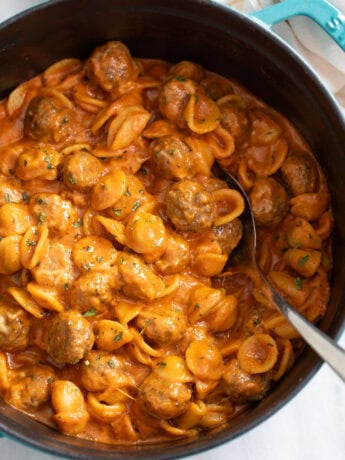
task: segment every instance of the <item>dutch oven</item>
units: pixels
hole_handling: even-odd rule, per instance
[[[0,94],[3,98],[18,84],[40,72],[54,62],[66,57],[86,58],[95,47],[110,40],[121,40],[128,46],[133,56],[160,58],[172,61],[193,60],[211,70],[239,81],[257,96],[286,116],[305,137],[324,170],[329,184],[335,221],[334,236],[334,267],[331,282],[331,298],[327,312],[319,327],[329,336],[336,339],[342,331],[345,319],[345,175],[341,173],[345,163],[345,122],[335,101],[314,73],[293,50],[269,30],[267,26],[296,14],[311,15],[343,48],[345,44],[345,19],[323,0],[288,0],[256,14],[256,18],[251,18],[214,2],[200,0],[55,0],[31,9],[5,22],[0,28]],[[56,455],[80,459],[166,459],[190,455],[212,448],[237,437],[266,419],[297,394],[321,366],[321,361],[307,346],[289,374],[276,385],[268,396],[229,424],[204,433],[198,439],[183,439],[157,444],[111,446],[65,436],[33,420],[0,400],[0,429],[9,436]]]

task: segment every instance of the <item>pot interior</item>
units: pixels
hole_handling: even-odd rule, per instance
[[[171,61],[188,60],[196,61],[208,69],[228,77],[237,79],[257,96],[287,116],[308,141],[325,172],[330,188],[335,219],[334,263],[331,302],[320,327],[333,338],[340,333],[345,317],[344,303],[345,297],[345,233],[345,178],[339,173],[345,161],[345,127],[335,103],[314,74],[296,57],[295,53],[269,32],[244,16],[214,3],[201,0],[82,0],[61,0],[40,6],[9,21],[0,28],[0,92],[3,97],[19,83],[40,72],[54,62],[65,57],[87,57],[93,48],[110,40],[121,40],[128,46],[133,56],[160,58]],[[293,397],[322,364],[310,349],[306,348],[292,370],[271,392],[268,397],[226,426],[205,433],[197,439],[184,439],[158,445],[123,446],[115,447],[67,437],[27,417],[0,401],[0,428],[19,439],[56,454],[76,458],[175,458],[199,452],[236,437],[265,419]]]

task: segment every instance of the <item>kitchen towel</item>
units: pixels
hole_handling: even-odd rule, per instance
[[[345,117],[345,53],[315,22],[308,18],[300,16],[278,24],[273,27],[273,31],[294,48],[309,64],[321,78],[329,90],[336,97]],[[269,6],[278,2],[274,0],[216,0],[220,3],[226,4],[245,13],[249,13]],[[344,14],[345,14],[345,0],[328,0]]]

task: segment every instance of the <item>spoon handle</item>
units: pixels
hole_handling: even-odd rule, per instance
[[[345,382],[345,351],[340,347],[331,339],[288,304],[278,293],[272,286],[266,283],[272,294],[274,302],[283,314],[299,333],[302,337],[325,362],[338,374],[341,379]]]

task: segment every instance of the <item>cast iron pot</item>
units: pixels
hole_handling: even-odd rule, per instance
[[[126,43],[134,56],[161,58],[172,61],[193,60],[216,72],[240,81],[258,96],[287,116],[304,135],[325,171],[330,188],[335,219],[334,246],[334,264],[331,299],[328,310],[320,326],[331,338],[338,338],[345,321],[345,174],[341,174],[345,160],[345,124],[336,103],[310,68],[283,42],[259,22],[218,4],[202,0],[56,0],[32,9],[8,21],[0,27],[0,93],[3,97],[16,85],[38,73],[55,61],[67,57],[87,57],[93,48],[110,40],[120,40]],[[160,459],[175,458],[197,453],[229,441],[260,423],[280,408],[298,392],[320,367],[321,361],[307,347],[291,371],[271,392],[268,397],[231,423],[203,434],[197,439],[183,439],[161,444],[133,446],[110,446],[65,436],[31,419],[0,400],[0,430],[9,435],[34,447],[65,457],[83,459]],[[344,24],[340,16],[332,16],[329,31],[344,37]],[[272,22],[282,16],[277,9],[270,12]],[[290,4],[303,4],[308,2],[289,0]],[[313,0],[314,6],[323,2]]]

